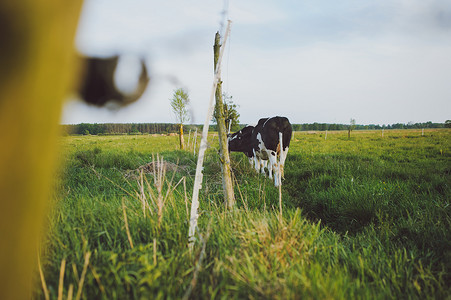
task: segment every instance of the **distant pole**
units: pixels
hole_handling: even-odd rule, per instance
[[[183,150],[184,150],[184,138],[183,127],[183,123],[181,123],[180,126],[180,149]]]
[[[193,145],[194,151],[194,155],[196,155],[197,138],[197,126],[194,134],[194,143],[193,141],[194,147]]]
[[[188,144],[187,142],[188,146],[188,150],[190,146],[191,132],[191,128],[189,131]]]
[[[382,134],[381,132],[382,139],[384,136],[384,129],[382,129]]]
[[[422,136],[424,136],[424,128],[422,128]]]
[[[325,135],[325,140],[327,140],[327,136],[328,130],[326,130]]]

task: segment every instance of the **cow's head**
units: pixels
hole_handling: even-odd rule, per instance
[[[244,153],[251,151],[251,139],[254,127],[252,126],[247,126],[243,128],[243,129],[228,136],[228,141],[229,151],[246,152]]]

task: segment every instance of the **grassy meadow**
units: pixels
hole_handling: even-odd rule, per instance
[[[192,254],[187,247],[188,217],[197,158],[190,144],[185,151],[177,150],[178,136],[131,135],[127,136],[67,136],[61,138],[62,165],[55,180],[55,189],[47,233],[42,242],[40,254],[41,277],[37,271],[34,298],[39,299],[181,299],[247,299],[451,299],[451,130],[425,130],[423,137],[420,130],[385,130],[383,138],[380,131],[354,131],[349,140],[346,132],[311,132],[295,132],[285,166],[285,177],[282,188],[283,217],[279,220],[279,193],[270,180],[250,168],[247,158],[242,153],[232,153],[233,176],[235,183],[236,209],[228,211],[223,208],[221,175],[215,138],[210,134],[210,147],[206,154],[203,185],[200,194],[199,234]],[[157,161],[165,160],[164,169],[159,168]]]

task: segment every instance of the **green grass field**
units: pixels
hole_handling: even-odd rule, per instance
[[[34,298],[57,298],[106,299],[182,298],[201,299],[211,298],[340,299],[451,299],[451,212],[450,200],[451,164],[451,130],[438,130],[413,130],[385,131],[383,138],[380,131],[355,131],[349,140],[346,132],[328,132],[327,139],[324,132],[296,132],[290,146],[282,189],[283,205],[283,220],[279,219],[279,196],[271,181],[253,171],[243,154],[231,153],[237,203],[235,211],[226,211],[223,207],[221,176],[216,144],[213,138],[206,156],[203,187],[200,194],[199,236],[192,254],[187,247],[188,221],[196,158],[191,149],[178,151],[177,136],[68,136],[61,139],[63,165],[56,179],[52,210],[48,220],[48,233],[43,239],[40,255],[45,284],[37,272]],[[157,156],[167,162],[165,176],[157,181],[153,169]]]

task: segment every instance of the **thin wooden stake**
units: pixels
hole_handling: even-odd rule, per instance
[[[138,196],[141,201],[143,213],[143,217],[146,218],[146,212],[145,214],[146,208],[147,205],[148,207],[144,190],[144,171],[142,168],[140,171],[140,176],[138,181],[138,185],[140,189],[141,194],[139,195]]]
[[[193,149],[193,154],[196,155],[197,139],[197,126],[195,132],[194,137],[193,148],[194,150]]]
[[[223,46],[220,50],[212,87],[208,109],[208,110],[204,124],[200,145],[198,158],[197,162],[195,179],[193,189],[190,218],[190,223],[188,235],[190,252],[191,250],[191,253],[194,245],[195,238],[194,236],[197,229],[198,212],[199,204],[199,191],[201,187],[203,176],[202,169],[203,171],[203,165],[204,155],[207,148],[207,141],[209,126],[210,121],[212,118],[214,107],[214,100],[216,89],[218,84],[222,58],[225,47],[229,33],[230,29],[231,21],[228,22],[226,33],[224,37]]]
[[[279,184],[279,215],[279,222],[282,226],[282,216],[283,218],[282,211],[282,186],[283,185]],[[278,173],[279,180],[281,180],[280,169],[280,163],[279,166],[279,175]]]
[[[62,300],[63,296],[64,277],[66,262],[66,261],[64,258],[61,262],[60,273],[59,281],[58,294],[58,300]]]
[[[191,129],[189,130],[188,143],[187,141],[188,149],[190,145],[191,133]]]
[[[75,263],[72,263],[72,270],[75,277],[77,281],[79,281],[79,277],[77,268]]]
[[[73,296],[73,290],[74,286],[75,285],[71,284],[70,283],[68,293],[67,300],[72,300]]]
[[[78,286],[76,297],[75,299],[78,300],[81,298],[84,281],[86,275],[87,269],[89,263],[90,255],[91,257],[91,252],[87,252],[85,256],[85,260],[81,276]]]
[[[186,177],[183,177],[183,181],[184,193],[184,197],[186,209],[186,214],[187,220],[189,215],[188,205],[188,201],[186,189]]]
[[[130,233],[128,224],[126,211],[125,208],[124,198],[122,198],[122,206],[124,219],[126,232],[130,245],[132,249],[134,248],[132,240]]]
[[[44,275],[41,266],[41,264],[40,259],[38,254],[38,265],[41,281],[42,286],[44,294],[45,299],[48,300],[49,300],[49,291],[48,291]]]
[[[153,242],[153,262],[155,266],[157,263],[157,259],[156,246],[157,248],[156,244],[156,240],[154,237]]]
[[[204,257],[205,256],[206,244],[210,236],[212,230],[211,227],[212,220],[210,219],[207,229],[206,237],[202,238],[201,237],[202,243],[202,248],[196,265],[193,273],[193,277],[188,288],[185,293],[182,299],[186,300],[190,298],[191,294],[197,283],[197,280],[199,272],[201,268]]]
[[[105,294],[105,288],[102,284],[100,280],[100,276],[99,275],[95,270],[91,264],[89,264],[89,266],[91,269],[91,271],[97,283],[102,294]]]

